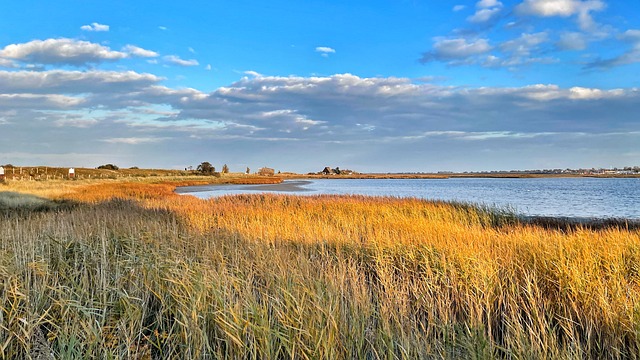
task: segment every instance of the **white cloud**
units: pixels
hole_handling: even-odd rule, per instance
[[[568,17],[576,14],[581,11],[588,10],[600,9],[604,7],[604,3],[597,0],[593,1],[571,0],[524,0],[524,2],[516,6],[516,11],[521,14],[531,15],[545,17],[551,17],[555,16]]]
[[[132,45],[126,45],[122,50],[122,51],[134,56],[141,57],[148,57],[146,58],[154,57],[158,57],[159,55],[158,53],[150,50],[143,49],[143,48]]]
[[[500,45],[501,50],[504,52],[510,53],[515,56],[524,57],[528,57],[533,51],[537,50],[538,46],[547,42],[549,38],[549,34],[546,32],[539,32],[537,33],[524,33],[518,38],[511,40],[505,42]]]
[[[594,100],[615,99],[622,99],[630,96],[634,97],[638,95],[634,90],[630,91],[621,89],[606,90],[594,88],[574,87],[568,89],[564,89],[554,84],[538,84],[517,88],[487,88],[478,91],[484,95],[501,96],[510,95],[515,97],[524,98],[542,103],[550,103],[556,101],[576,100],[586,102]],[[557,104],[549,106],[562,106]]]
[[[131,71],[122,72],[106,71],[74,71],[52,70],[50,71],[0,71],[0,93],[60,93],[64,94],[75,93],[103,93],[133,91],[137,91],[160,82],[163,78],[150,74],[142,74]]]
[[[209,70],[208,71],[212,70],[212,66],[209,64],[208,63],[205,67],[205,70]]]
[[[452,9],[452,11],[457,12],[461,11],[467,8],[466,7],[465,5],[455,5]]]
[[[640,42],[640,30],[632,29],[625,31],[625,32],[622,37],[623,39],[628,40],[634,43]]]
[[[96,22],[94,22],[89,25],[87,25],[81,26],[81,29],[85,31],[102,32],[106,32],[110,29],[109,25],[100,24]]]
[[[321,53],[321,56],[326,57],[330,56],[329,55],[329,54],[336,53],[335,49],[328,47],[317,47],[316,46],[315,51]]]
[[[12,68],[16,68],[19,66],[16,64],[12,61],[6,59],[0,58],[0,67]]]
[[[65,38],[58,39],[35,40],[25,43],[8,45],[0,51],[0,58],[11,59],[23,62],[29,62],[39,64],[65,64],[79,66],[106,61],[115,61],[121,59],[126,58],[127,54],[123,52],[113,51],[109,48],[95,43]]]
[[[481,0],[476,3],[477,9],[475,13],[467,18],[468,21],[474,23],[486,23],[497,18],[501,11],[503,6],[502,2],[495,0]]]
[[[555,58],[549,57],[524,57],[513,55],[505,57],[500,57],[493,55],[488,55],[481,63],[482,67],[493,68],[507,68],[511,70],[515,70],[522,66],[534,64],[549,64],[558,62],[559,60]]]
[[[583,33],[577,32],[567,32],[560,34],[560,39],[556,43],[556,47],[561,50],[585,50],[588,46],[588,40],[587,36]]]
[[[443,38],[436,38],[433,46],[433,50],[424,54],[420,62],[439,61],[452,61],[454,65],[458,62],[463,62],[475,56],[487,53],[492,49],[487,39],[482,39],[468,40],[464,38],[449,39]]]
[[[529,15],[543,17],[568,17],[578,15],[577,21],[581,29],[585,31],[595,31],[596,25],[591,16],[591,12],[604,10],[606,4],[600,0],[524,0],[524,2],[516,6],[515,10],[516,14],[523,15]]]
[[[582,100],[591,100],[622,96],[626,93],[621,89],[605,90],[591,88],[577,87],[573,87],[569,89],[569,98],[573,99]]]
[[[104,139],[100,141],[115,144],[122,144],[135,145],[147,143],[153,143],[163,141],[167,139],[165,138],[142,137],[124,137],[120,138],[114,138]]]
[[[316,47],[315,51],[317,52],[326,53],[333,53],[337,52],[332,48],[328,47]]]
[[[351,127],[361,129],[354,121],[365,117],[371,130],[396,132],[388,127],[402,117],[405,131],[415,126],[411,131],[431,126],[439,127],[440,121],[450,123],[453,130],[458,131],[457,124],[471,112],[474,119],[490,116],[496,127],[506,126],[505,131],[521,132],[535,122],[557,121],[535,117],[555,108],[554,113],[563,120],[563,111],[579,111],[573,118],[578,118],[586,114],[583,105],[565,102],[571,100],[584,102],[611,99],[637,99],[639,94],[625,90],[609,90],[578,88],[564,89],[554,85],[537,85],[518,88],[493,88],[459,89],[429,84],[415,84],[407,79],[383,78],[362,78],[348,74],[341,74],[328,77],[273,77],[247,78],[199,99],[184,107],[182,116],[193,118],[195,113],[190,108],[196,109],[200,116],[211,114],[211,120],[234,119],[233,123],[274,130],[293,129],[293,123],[312,125],[317,134],[339,131],[348,139]],[[607,111],[604,103],[598,112],[587,116],[595,122]],[[507,119],[520,118],[519,125]],[[476,126],[464,120],[465,128]],[[501,116],[488,115],[497,110]],[[235,115],[227,114],[226,111],[234,111]],[[437,114],[447,114],[446,119]],[[202,112],[207,106],[211,111]],[[269,119],[268,126],[264,119]]]
[[[166,31],[168,28],[164,26],[158,26],[158,30],[159,29],[163,31]]]
[[[95,119],[87,119],[79,117],[66,117],[68,118],[58,119],[53,122],[56,126],[61,127],[65,127],[86,128],[96,125],[99,121]]]
[[[249,70],[247,71],[245,71],[244,74],[254,77],[260,77],[263,75],[255,71]]]
[[[191,66],[195,66],[200,65],[198,61],[194,59],[186,60],[180,58],[180,57],[173,55],[169,55],[164,57],[164,60],[169,63],[176,65],[188,67]]]
[[[85,98],[55,94],[48,94],[44,95],[38,94],[0,94],[0,107],[7,109],[69,109],[77,107],[86,102]]]
[[[476,7],[479,8],[484,8],[501,7],[503,6],[502,2],[501,2],[497,0],[481,0],[476,3]]]
[[[479,9],[471,16],[467,18],[468,21],[474,23],[485,23],[492,20],[498,16],[501,12],[501,8],[497,7],[495,8],[485,9]]]
[[[291,76],[244,76],[238,81],[207,94],[193,89],[173,89],[158,85],[160,78],[148,74],[58,70],[43,74],[28,71],[0,72],[0,114],[3,136],[16,140],[11,152],[42,153],[57,153],[73,144],[79,153],[98,153],[107,158],[113,155],[113,148],[121,144],[144,145],[135,155],[134,165],[152,166],[154,161],[176,155],[162,141],[170,139],[180,149],[201,148],[226,158],[252,156],[279,165],[287,146],[268,152],[257,151],[267,140],[275,147],[281,142],[305,144],[295,151],[293,164],[301,161],[322,163],[322,148],[333,153],[325,155],[332,158],[342,153],[370,153],[371,162],[395,167],[399,160],[407,164],[427,157],[449,161],[457,153],[464,153],[465,165],[482,159],[473,157],[482,149],[468,147],[480,143],[500,149],[528,142],[537,149],[568,150],[562,134],[570,133],[609,134],[627,134],[640,131],[635,114],[640,113],[640,89],[566,88],[551,84],[509,88],[487,87],[483,88],[455,87],[416,82],[406,78],[369,78],[348,74],[309,77]],[[611,138],[629,152],[637,147],[637,136],[624,140],[621,136]],[[46,135],[64,126],[57,137]],[[640,34],[630,31],[626,36],[631,40]],[[383,153],[376,149],[382,143],[388,144]],[[0,143],[0,156],[9,150]],[[524,151],[513,156],[522,159]],[[91,142],[77,139],[99,139]],[[186,155],[197,157],[196,152]]]

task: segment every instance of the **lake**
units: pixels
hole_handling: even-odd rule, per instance
[[[546,216],[580,218],[617,218],[640,219],[640,179],[636,178],[530,178],[508,179],[482,178],[453,178],[449,179],[334,179],[290,180],[274,185],[214,185],[177,188],[176,193],[193,195],[202,198],[208,198],[226,195],[254,193],[278,193],[299,195],[342,194],[351,194],[375,196],[411,197],[434,200],[443,200],[473,203],[511,209],[524,216]]]

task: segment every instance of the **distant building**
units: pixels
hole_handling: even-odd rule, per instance
[[[331,175],[351,175],[356,174],[356,172],[352,170],[347,169],[343,170],[338,167],[337,167],[333,169],[331,167],[327,166],[321,171],[317,173],[314,174],[318,175],[322,175],[326,176]]]

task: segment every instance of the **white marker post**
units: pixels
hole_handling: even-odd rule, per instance
[[[69,170],[69,174],[68,175],[70,179],[73,179],[75,176],[75,170],[74,168],[70,168]]]

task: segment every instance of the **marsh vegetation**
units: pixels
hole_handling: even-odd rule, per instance
[[[0,210],[0,358],[27,358],[53,353],[56,358],[472,358],[637,358],[640,353],[640,231],[615,225],[595,229],[521,223],[513,214],[462,204],[385,197],[339,196],[238,195],[205,200],[173,194],[177,182],[135,183],[115,182],[77,182],[66,187],[43,183],[36,189],[6,189],[40,196],[3,195]]]

